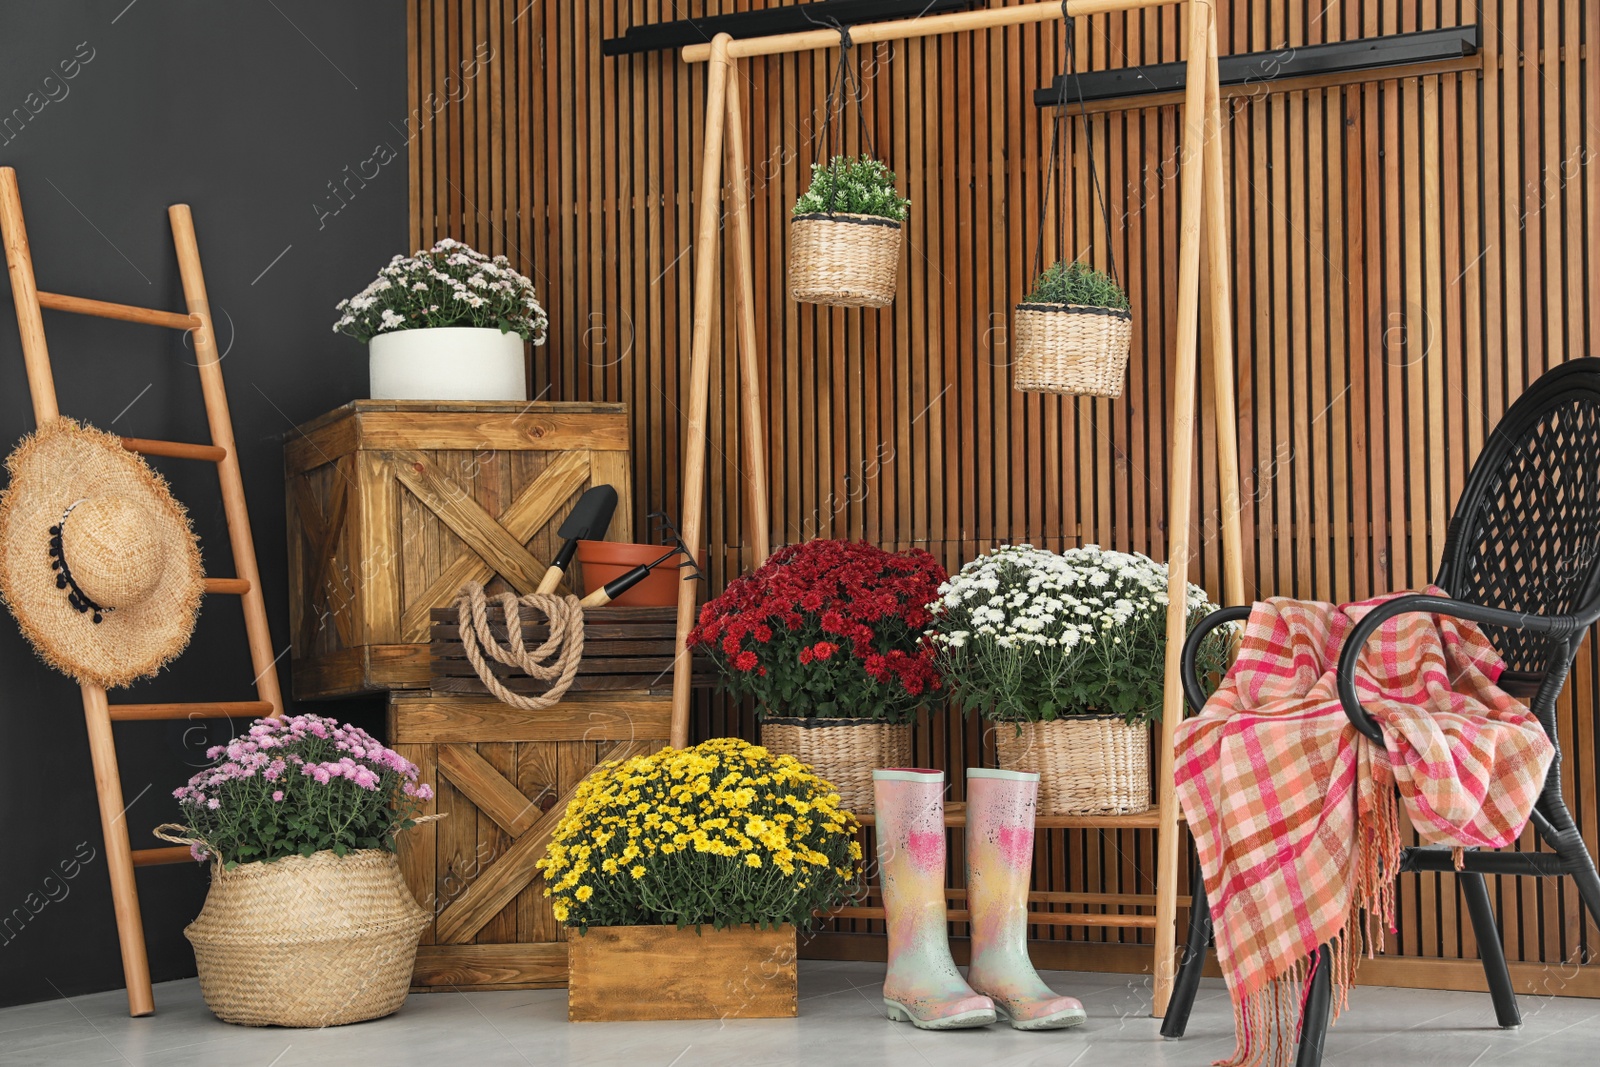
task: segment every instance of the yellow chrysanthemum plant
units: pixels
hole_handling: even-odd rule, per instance
[[[571,927],[661,925],[726,927],[744,924],[766,927],[810,924],[815,913],[841,905],[858,888],[861,853],[856,817],[841,808],[838,792],[797,760],[735,738],[717,738],[687,749],[665,748],[652,755],[602,764],[580,785],[539,864],[556,919]]]

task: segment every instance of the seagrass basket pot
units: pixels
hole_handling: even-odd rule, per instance
[[[794,216],[791,220],[788,269],[791,297],[800,302],[849,307],[886,307],[892,303],[897,287],[904,227],[901,221],[875,216],[845,213],[813,213]]]
[[[1040,776],[1038,811],[1048,815],[1133,814],[1149,810],[1151,789],[1148,727],[1142,724],[1128,725],[1120,716],[1070,716],[1042,722],[993,721],[998,759],[1001,769],[1036,773]]]
[[[200,915],[184,930],[195,951],[201,992],[209,1008],[224,1022],[255,1026],[326,1027],[377,1018],[395,1012],[407,997],[419,939],[427,918],[403,880],[396,854],[383,850],[358,850],[339,857],[330,851],[239,865],[229,870],[215,863],[210,889]]]
[[[1017,390],[1115,398],[1122,394],[1131,345],[1132,315],[1128,310],[1084,305],[1045,303],[1023,303],[1016,305],[1011,339],[1014,385]]]
[[[873,770],[882,768],[909,766],[912,760],[912,724],[885,723],[874,719],[826,719],[818,720],[784,717],[765,717],[761,723],[761,744],[776,755],[791,755],[812,767],[817,775],[836,787],[843,807],[857,813],[870,813],[874,806]]]

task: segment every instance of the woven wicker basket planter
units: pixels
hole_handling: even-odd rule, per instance
[[[200,915],[184,931],[194,947],[201,990],[208,1007],[221,1019],[234,1024],[321,1027],[373,1019],[396,1012],[407,996],[420,933],[428,918],[407,889],[394,852],[364,849],[339,857],[325,850],[308,857],[291,856],[269,863],[243,863],[230,871],[214,865],[212,884]]]
[[[791,221],[788,268],[791,297],[801,302],[850,307],[889,307],[897,289],[904,226],[902,222],[875,216],[840,213],[796,215]]]
[[[1038,811],[1044,815],[1129,814],[1149,810],[1151,789],[1148,727],[1127,724],[1119,716],[1082,716],[1042,722],[992,722],[1001,769],[1038,773],[1040,778]]]
[[[1123,390],[1131,344],[1132,314],[1124,310],[1080,305],[1023,303],[1016,305],[1011,339],[1014,386],[1017,390],[1118,398]]]
[[[761,743],[772,753],[793,756],[814,768],[815,772],[838,790],[843,807],[858,813],[872,812],[874,805],[873,769],[910,766],[912,758],[911,724],[892,724],[870,719],[843,719],[811,720],[796,718],[768,717],[761,722]]]

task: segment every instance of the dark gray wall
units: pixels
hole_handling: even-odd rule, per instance
[[[365,349],[330,332],[334,302],[357,291],[407,240],[405,8],[398,0],[329,3],[324,0],[0,0],[0,164],[17,168],[39,284],[46,290],[174,309],[183,307],[165,208],[180,200],[192,206],[218,332],[276,647],[287,641],[282,439],[292,426],[365,392]],[[81,707],[76,684],[42,666],[9,619],[0,619],[0,793],[5,859],[0,864],[0,1005],[113,988],[123,984]],[[205,427],[196,373],[180,337],[167,330],[45,313],[62,412],[132,436],[204,441]],[[150,828],[177,815],[169,793],[203,762],[202,752],[239,724],[136,724],[117,727],[130,830],[136,847],[153,843]],[[217,598],[206,605],[195,642],[166,675],[112,700],[249,699],[252,679],[236,599]],[[206,889],[204,870],[188,865],[144,870],[138,875],[155,980],[193,975],[193,957],[180,930],[197,912]],[[211,573],[233,573],[212,468],[158,461],[192,511]],[[0,444],[6,448],[34,425],[9,291],[0,301]],[[325,707],[371,726],[376,712],[369,702]]]

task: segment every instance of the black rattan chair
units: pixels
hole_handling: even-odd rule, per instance
[[[1600,925],[1600,876],[1562,797],[1555,706],[1586,630],[1600,618],[1600,358],[1583,358],[1560,365],[1535,381],[1507,412],[1474,465],[1453,517],[1435,584],[1450,596],[1403,595],[1368,614],[1352,631],[1338,664],[1338,687],[1345,712],[1357,730],[1382,745],[1382,734],[1360,705],[1353,680],[1357,652],[1383,622],[1401,613],[1421,611],[1479,622],[1507,664],[1500,685],[1528,702],[1558,749],[1530,822],[1550,852],[1468,851],[1463,871],[1455,871],[1449,848],[1406,848],[1401,871],[1456,872],[1467,906],[1500,1027],[1517,1028],[1521,1020],[1484,875],[1572,876],[1588,914]],[[1161,1030],[1164,1037],[1177,1038],[1184,1034],[1211,939],[1211,921],[1204,886],[1197,873],[1185,955]],[[1329,1016],[1329,968],[1317,965],[1306,997],[1297,1057],[1299,1067],[1320,1065]],[[1200,640],[1218,625],[1248,618],[1249,607],[1228,607],[1205,618],[1191,635],[1183,652],[1183,681],[1189,703],[1198,711],[1206,699],[1193,665]]]

